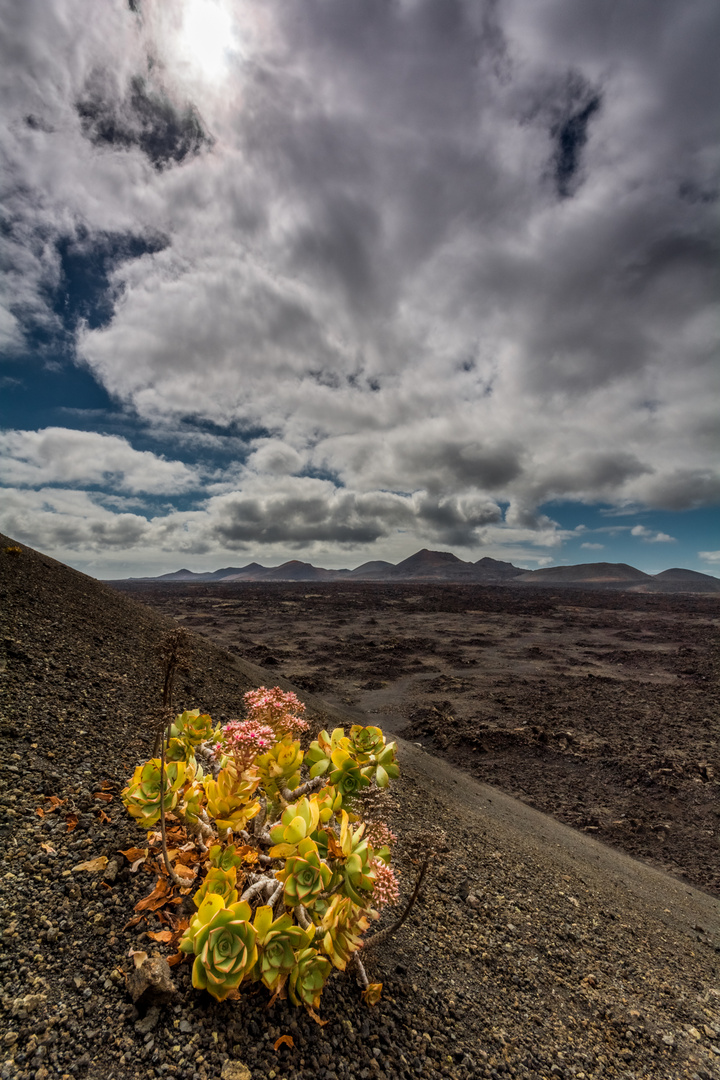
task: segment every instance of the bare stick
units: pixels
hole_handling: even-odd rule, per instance
[[[283,789],[280,794],[285,804],[297,801],[305,795],[318,790],[324,786],[327,781],[326,777],[317,777],[308,781],[292,791],[287,788]]]
[[[373,948],[394,934],[402,925],[408,917],[416,901],[428,868],[432,854],[428,854],[425,858],[420,869],[413,892],[402,914],[393,924],[374,934],[365,941],[362,946],[365,950]]]
[[[352,960],[354,967],[357,981],[362,990],[367,990],[369,985],[368,977],[358,952],[357,951],[352,955]]]
[[[313,925],[304,906],[300,904],[295,907],[294,912],[298,922],[302,929],[307,930]]]
[[[165,867],[169,877],[174,885],[182,885],[183,883],[179,876],[175,872],[170,863],[168,853],[166,837],[165,811],[164,807],[165,795],[165,726],[161,733],[160,756],[160,818],[162,850]]]

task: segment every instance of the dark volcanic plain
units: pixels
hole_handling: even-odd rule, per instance
[[[387,730],[398,733],[554,817],[720,896],[720,694],[718,690],[720,596],[693,594],[649,595],[564,588],[531,592],[521,588],[467,584],[304,583],[168,584],[115,583],[115,587],[233,652],[344,708],[356,708]]]

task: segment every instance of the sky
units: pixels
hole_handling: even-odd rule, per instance
[[[0,531],[102,579],[303,559],[325,567],[357,566],[369,559],[401,560],[424,546],[474,561],[488,555],[526,567],[597,561],[626,562],[652,573],[677,565],[720,576],[720,124],[720,6],[713,0],[176,0],[0,0],[0,47],[3,288],[0,303]]]

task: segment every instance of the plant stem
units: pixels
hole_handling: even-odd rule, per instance
[[[165,735],[167,725],[164,725],[161,733],[160,756],[160,817],[162,850],[165,867],[169,877],[173,884],[178,885],[184,884],[172,867],[169,860],[166,837],[165,808],[164,809],[165,793]]]
[[[399,929],[409,916],[416,901],[430,862],[432,855],[428,854],[425,858],[419,872],[413,892],[402,914],[394,923],[373,935],[363,942],[363,948],[368,949],[373,948],[394,934]]]

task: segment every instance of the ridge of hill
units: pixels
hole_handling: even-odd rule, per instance
[[[383,560],[369,561],[355,568],[334,570],[316,567],[306,561],[290,560],[277,567],[265,567],[255,561],[242,568],[230,567],[215,571],[198,573],[183,569],[159,576],[125,580],[140,582],[211,582],[306,581],[310,582],[359,581],[475,582],[482,584],[513,584],[523,586],[567,586],[591,588],[629,589],[648,592],[720,592],[720,579],[698,572],[676,567],[652,576],[627,564],[603,562],[550,567],[529,571],[515,566],[510,562],[484,557],[474,563],[463,561],[451,552],[422,549],[396,565]]]
[[[2,791],[0,903],[4,933],[0,939],[0,1022],[4,1028],[3,1080],[46,1080],[54,1076],[123,1080],[171,1075],[183,1080],[265,1079],[272,1072],[289,1080],[414,1080],[570,1077],[665,1080],[717,1077],[720,1001],[716,964],[720,926],[716,900],[548,818],[401,741],[401,775],[382,811],[399,838],[396,861],[407,898],[421,853],[431,844],[439,853],[410,920],[382,949],[365,955],[370,977],[385,984],[380,1004],[368,1011],[349,975],[333,975],[322,1001],[323,1028],[283,1000],[268,1008],[263,992],[218,1006],[191,988],[189,964],[172,968],[176,992],[168,1007],[155,1006],[141,1016],[123,989],[130,948],[167,951],[147,936],[163,929],[151,911],[139,926],[130,924],[138,902],[152,891],[156,874],[131,870],[131,849],[145,838],[125,812],[118,795],[134,765],[150,755],[153,735],[149,719],[159,688],[153,648],[172,622],[92,579],[0,536],[2,643],[0,729]],[[238,715],[243,690],[268,678],[265,672],[192,635],[193,667],[178,678],[177,705],[206,707],[217,721]],[[316,726],[361,722],[363,718],[299,691]],[[82,870],[83,862],[107,858],[105,870]],[[280,1045],[278,1036],[291,1031],[293,1046]],[[176,911],[192,914],[194,906],[185,900]]]

